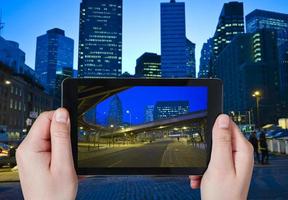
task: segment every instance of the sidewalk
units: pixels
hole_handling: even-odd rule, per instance
[[[100,177],[87,179],[80,182],[78,195],[77,199],[82,200],[88,200],[92,199],[101,200],[196,200],[200,199],[199,190],[191,190],[188,177],[140,177],[142,176],[124,177],[111,176],[109,177]],[[255,166],[254,172],[249,194],[249,200],[288,200],[288,156],[271,156],[271,164],[262,166],[260,165]],[[22,199],[20,187],[19,183],[0,183],[0,200]]]

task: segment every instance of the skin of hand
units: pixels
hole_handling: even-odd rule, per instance
[[[215,122],[212,133],[212,146],[211,159],[208,167],[203,176],[190,176],[190,181],[192,189],[201,188],[201,199],[206,200],[242,200],[247,199],[252,175],[254,162],[253,151],[253,147],[247,140],[233,121],[226,115],[220,115]]]
[[[65,109],[61,108],[55,111],[45,112],[38,117],[25,139],[18,148],[16,152],[16,156],[22,190],[25,199],[34,200],[49,200],[71,200],[76,198],[78,183],[78,179],[74,167],[71,145],[70,132],[70,123],[69,114]]]

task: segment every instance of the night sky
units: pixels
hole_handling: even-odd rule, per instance
[[[208,87],[188,87],[190,86],[182,87],[171,87],[165,86],[159,87],[155,86],[153,87],[134,87],[119,93],[118,95],[122,103],[123,109],[123,122],[130,122],[130,115],[125,112],[128,110],[131,112],[131,118],[132,124],[139,124],[144,122],[145,118],[145,110],[146,106],[150,105],[154,105],[158,101],[189,101],[190,111],[191,112],[199,111],[207,109],[208,93]],[[107,117],[109,109],[109,105],[111,100],[113,96],[100,103],[97,107],[96,115],[100,120],[103,124],[103,120]]]
[[[16,41],[20,43],[20,47],[26,52],[26,60],[28,65],[34,69],[35,61],[36,37],[46,33],[47,30],[57,27],[65,30],[67,36],[75,39],[75,48],[74,69],[77,65],[77,59],[79,23],[79,14],[80,0],[0,0],[0,8],[3,12],[2,17],[5,24],[5,28],[2,35],[7,39]],[[123,30],[123,72],[128,71],[134,74],[134,70],[137,58],[145,52],[151,52],[160,53],[160,2],[169,2],[169,0],[124,0],[123,21],[124,21]],[[196,56],[197,68],[199,65],[200,52],[203,44],[209,38],[213,36],[223,4],[230,1],[224,0],[185,0],[186,4],[186,26],[187,38],[196,43]],[[288,13],[287,0],[244,0],[245,15],[257,8],[267,10]]]

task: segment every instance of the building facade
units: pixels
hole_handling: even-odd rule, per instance
[[[211,64],[211,60],[213,52],[213,39],[211,38],[205,43],[204,43],[201,51],[201,55],[199,69],[198,78],[208,78],[209,76],[209,65]]]
[[[46,91],[50,94],[59,98],[61,95],[61,83],[64,79],[73,75],[73,69],[74,47],[74,42],[72,39],[65,36],[65,32],[62,30],[57,28],[53,28],[55,29],[48,30],[46,34],[38,37],[37,38],[36,56],[35,67],[35,72],[39,75],[41,83],[42,83]]]
[[[154,121],[154,114],[153,116],[154,110],[154,105],[148,105],[147,107],[146,105],[145,112],[145,123]]]
[[[244,32],[244,12],[243,3],[239,2],[228,2],[230,3],[225,3],[222,9],[216,29],[213,39],[213,58],[212,63],[210,67],[210,76],[214,76],[215,75],[215,71],[219,70],[215,68],[214,63],[216,60],[218,56],[227,45],[239,34],[245,33]]]
[[[0,63],[0,127],[1,131],[6,133],[8,141],[16,141],[20,139],[22,135],[27,133],[33,122],[36,118],[41,112],[51,110],[53,106],[53,98],[47,95],[44,91],[42,86],[35,82],[35,80],[30,77],[23,75],[16,75],[12,69],[6,65]]]
[[[256,116],[256,102],[252,95],[255,90],[261,91],[260,109],[261,113],[260,116],[261,120],[257,119],[261,125],[268,123],[274,123],[280,115],[279,106],[280,93],[279,88],[279,78],[277,52],[276,37],[272,30],[263,30],[250,34],[240,34],[219,54],[215,64],[217,70],[215,75],[223,81],[224,89],[224,112],[245,112],[250,110],[254,110],[254,116]]]
[[[154,111],[153,116],[154,120],[166,119],[176,117],[180,115],[184,115],[189,113],[189,101],[159,101],[158,103],[157,101],[154,107]]]
[[[109,105],[108,118],[108,125],[113,128],[115,127],[119,127],[119,126],[123,125],[123,108],[121,100],[118,95],[114,95],[116,96],[113,96]],[[129,123],[131,123],[130,121]]]
[[[281,95],[283,103],[284,108],[287,112],[288,102],[288,70],[286,62],[287,62],[286,53],[287,53],[288,35],[288,14],[286,14],[256,9],[250,13],[246,17],[246,29],[248,33],[253,33],[259,30],[266,29],[273,30],[276,36],[277,36],[278,56],[279,67],[280,85]]]
[[[145,53],[139,57],[136,62],[135,73],[135,77],[155,78],[160,78],[161,76],[161,56],[154,53]]]
[[[92,78],[95,77],[119,77],[122,73],[122,13],[123,11],[122,0],[82,0],[80,8],[80,25],[79,36],[78,75],[80,77]]]
[[[193,59],[193,47],[195,49],[190,41],[187,40],[186,35],[185,10],[185,2],[177,2],[174,0],[172,0],[168,3],[161,3],[161,63],[162,77],[190,77],[194,75],[195,67],[194,63],[195,57]]]

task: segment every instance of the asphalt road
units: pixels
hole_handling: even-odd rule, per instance
[[[91,157],[87,159],[79,161],[79,166],[82,167],[147,167],[188,167],[205,166],[205,151],[189,145],[179,142],[175,140],[165,140],[146,144],[141,146],[128,148],[126,149],[108,153],[96,156],[98,155],[95,152],[95,157]]]
[[[134,167],[151,167],[155,166],[156,167],[161,165],[162,157],[169,144],[174,142],[172,141],[160,141],[144,145],[140,147],[134,147],[116,152],[101,156],[98,156],[94,158],[79,161],[79,166],[83,167],[87,166],[88,167],[125,167],[129,166]]]

